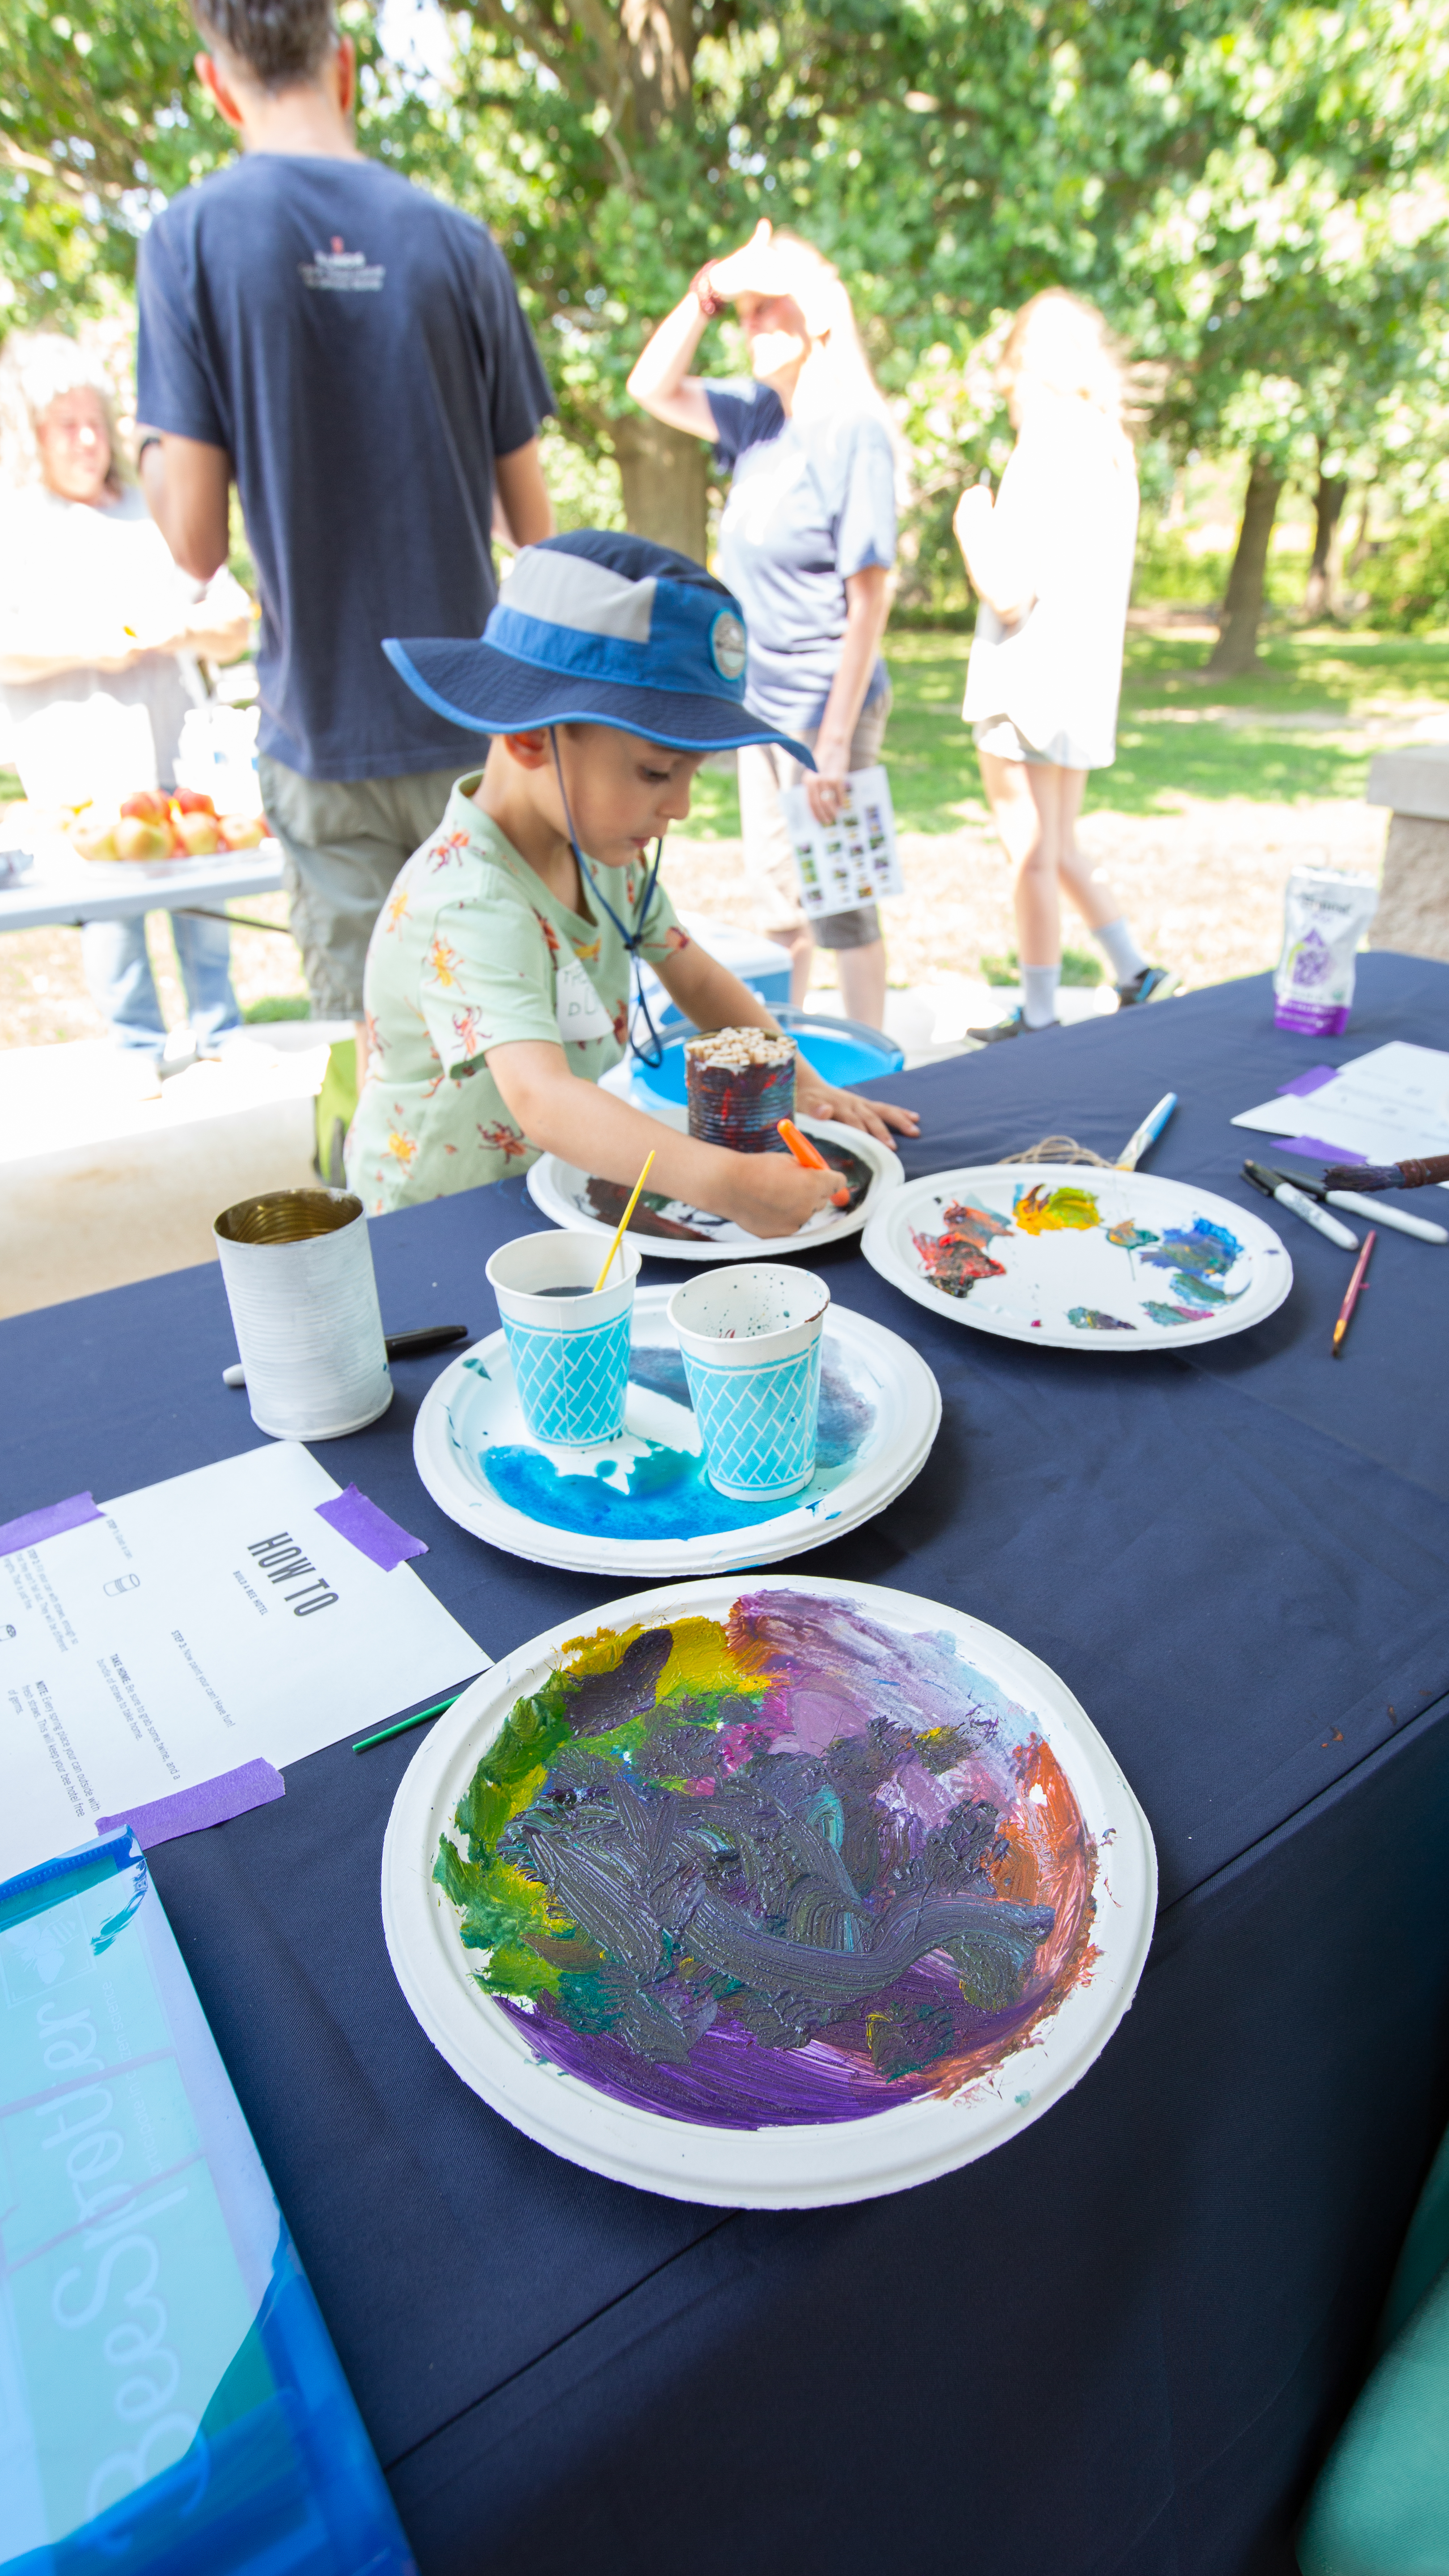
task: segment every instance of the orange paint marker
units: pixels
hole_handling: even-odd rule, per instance
[[[802,1168],[825,1171],[832,1168],[814,1146],[790,1119],[782,1119],[777,1122],[777,1130],[794,1159]],[[849,1187],[843,1187],[832,1194],[832,1203],[841,1208],[849,1205]]]

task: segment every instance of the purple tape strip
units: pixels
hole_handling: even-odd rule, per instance
[[[1363,1164],[1367,1158],[1363,1155],[1310,1136],[1300,1136],[1280,1140],[1281,1150],[1298,1154],[1307,1160],[1317,1160],[1327,1164]]]
[[[0,1555],[17,1551],[103,1516],[90,1493],[85,1492],[0,1525]]]
[[[206,1782],[130,1808],[122,1814],[96,1819],[96,1832],[100,1837],[128,1823],[141,1849],[148,1849],[186,1834],[224,1822],[285,1795],[285,1784],[279,1771],[266,1760],[258,1758]]]
[[[1321,1088],[1335,1077],[1338,1069],[1332,1066],[1315,1066],[1304,1071],[1290,1081],[1278,1086],[1278,1096],[1295,1095],[1306,1096]]]
[[[425,1543],[406,1532],[351,1484],[342,1494],[315,1508],[319,1516],[385,1573],[394,1570],[398,1564],[429,1552]]]

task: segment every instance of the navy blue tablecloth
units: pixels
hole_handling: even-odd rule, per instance
[[[416,1737],[355,1758],[344,1743],[288,1770],[286,1800],[155,1853],[155,1876],[427,2576],[678,2564],[696,2576],[871,2571],[925,2561],[1034,2576],[1289,2576],[1291,2520],[1353,2389],[1395,2250],[1449,2106],[1449,1442],[1449,1254],[1383,1233],[1345,1360],[1327,1357],[1347,1261],[1285,1215],[1296,1285],[1276,1318],[1220,1347],[1153,1357],[1021,1350],[908,1305],[844,1245],[815,1256],[837,1298],[908,1335],[939,1376],[946,1416],[928,1468],[885,1514],[808,1563],[957,1604],[1011,1631],[1062,1673],[1107,1736],[1148,1810],[1162,1863],[1162,1913],[1137,2004],[1095,2069],[1045,2120],[983,2162],[910,2194],[837,2212],[785,2215],[697,2210],[599,2181],[526,2142],[462,2088],[413,2024],[386,1963],[377,1895],[382,1830]],[[1277,1036],[1265,978],[895,1078],[924,1120],[908,1172],[993,1157],[1054,1131],[1110,1153],[1169,1086],[1183,1105],[1152,1161],[1262,1210],[1236,1175],[1253,1140],[1227,1122],[1313,1061],[1341,1061],[1393,1035],[1449,1046],[1449,968],[1389,956],[1364,959],[1352,1032],[1332,1044]],[[0,1519],[88,1485],[101,1497],[238,1451],[260,1438],[218,1374],[234,1351],[218,1272],[202,1268],[0,1325],[8,1436]],[[318,1454],[429,1544],[416,1570],[494,1655],[629,1588],[523,1565],[469,1541],[433,1508],[411,1468],[411,1423],[436,1361],[403,1364],[385,1421]],[[372,1243],[389,1329],[449,1318],[492,1329],[485,1257],[538,1219],[517,1181],[375,1223]]]

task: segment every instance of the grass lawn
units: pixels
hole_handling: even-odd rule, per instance
[[[1405,639],[1313,629],[1274,637],[1265,647],[1258,672],[1237,681],[1204,680],[1207,643],[1169,634],[1129,636],[1116,764],[1093,783],[1090,804],[1130,815],[1170,812],[1189,799],[1289,802],[1361,797],[1373,745],[1368,733],[1421,713],[1431,701],[1449,706],[1449,636]],[[942,833],[985,815],[972,745],[959,715],[970,639],[950,632],[888,634],[885,652],[895,693],[886,749],[898,822],[906,829]],[[731,837],[740,830],[733,774],[711,767],[696,781],[689,837]]]

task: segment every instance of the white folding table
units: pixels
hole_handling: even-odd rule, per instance
[[[0,888],[0,931],[121,919],[163,909],[234,919],[223,910],[229,899],[283,890],[283,855],[278,841],[269,838],[256,848],[152,863],[38,859],[33,870],[17,884]],[[283,930],[281,923],[239,922],[237,926]]]

